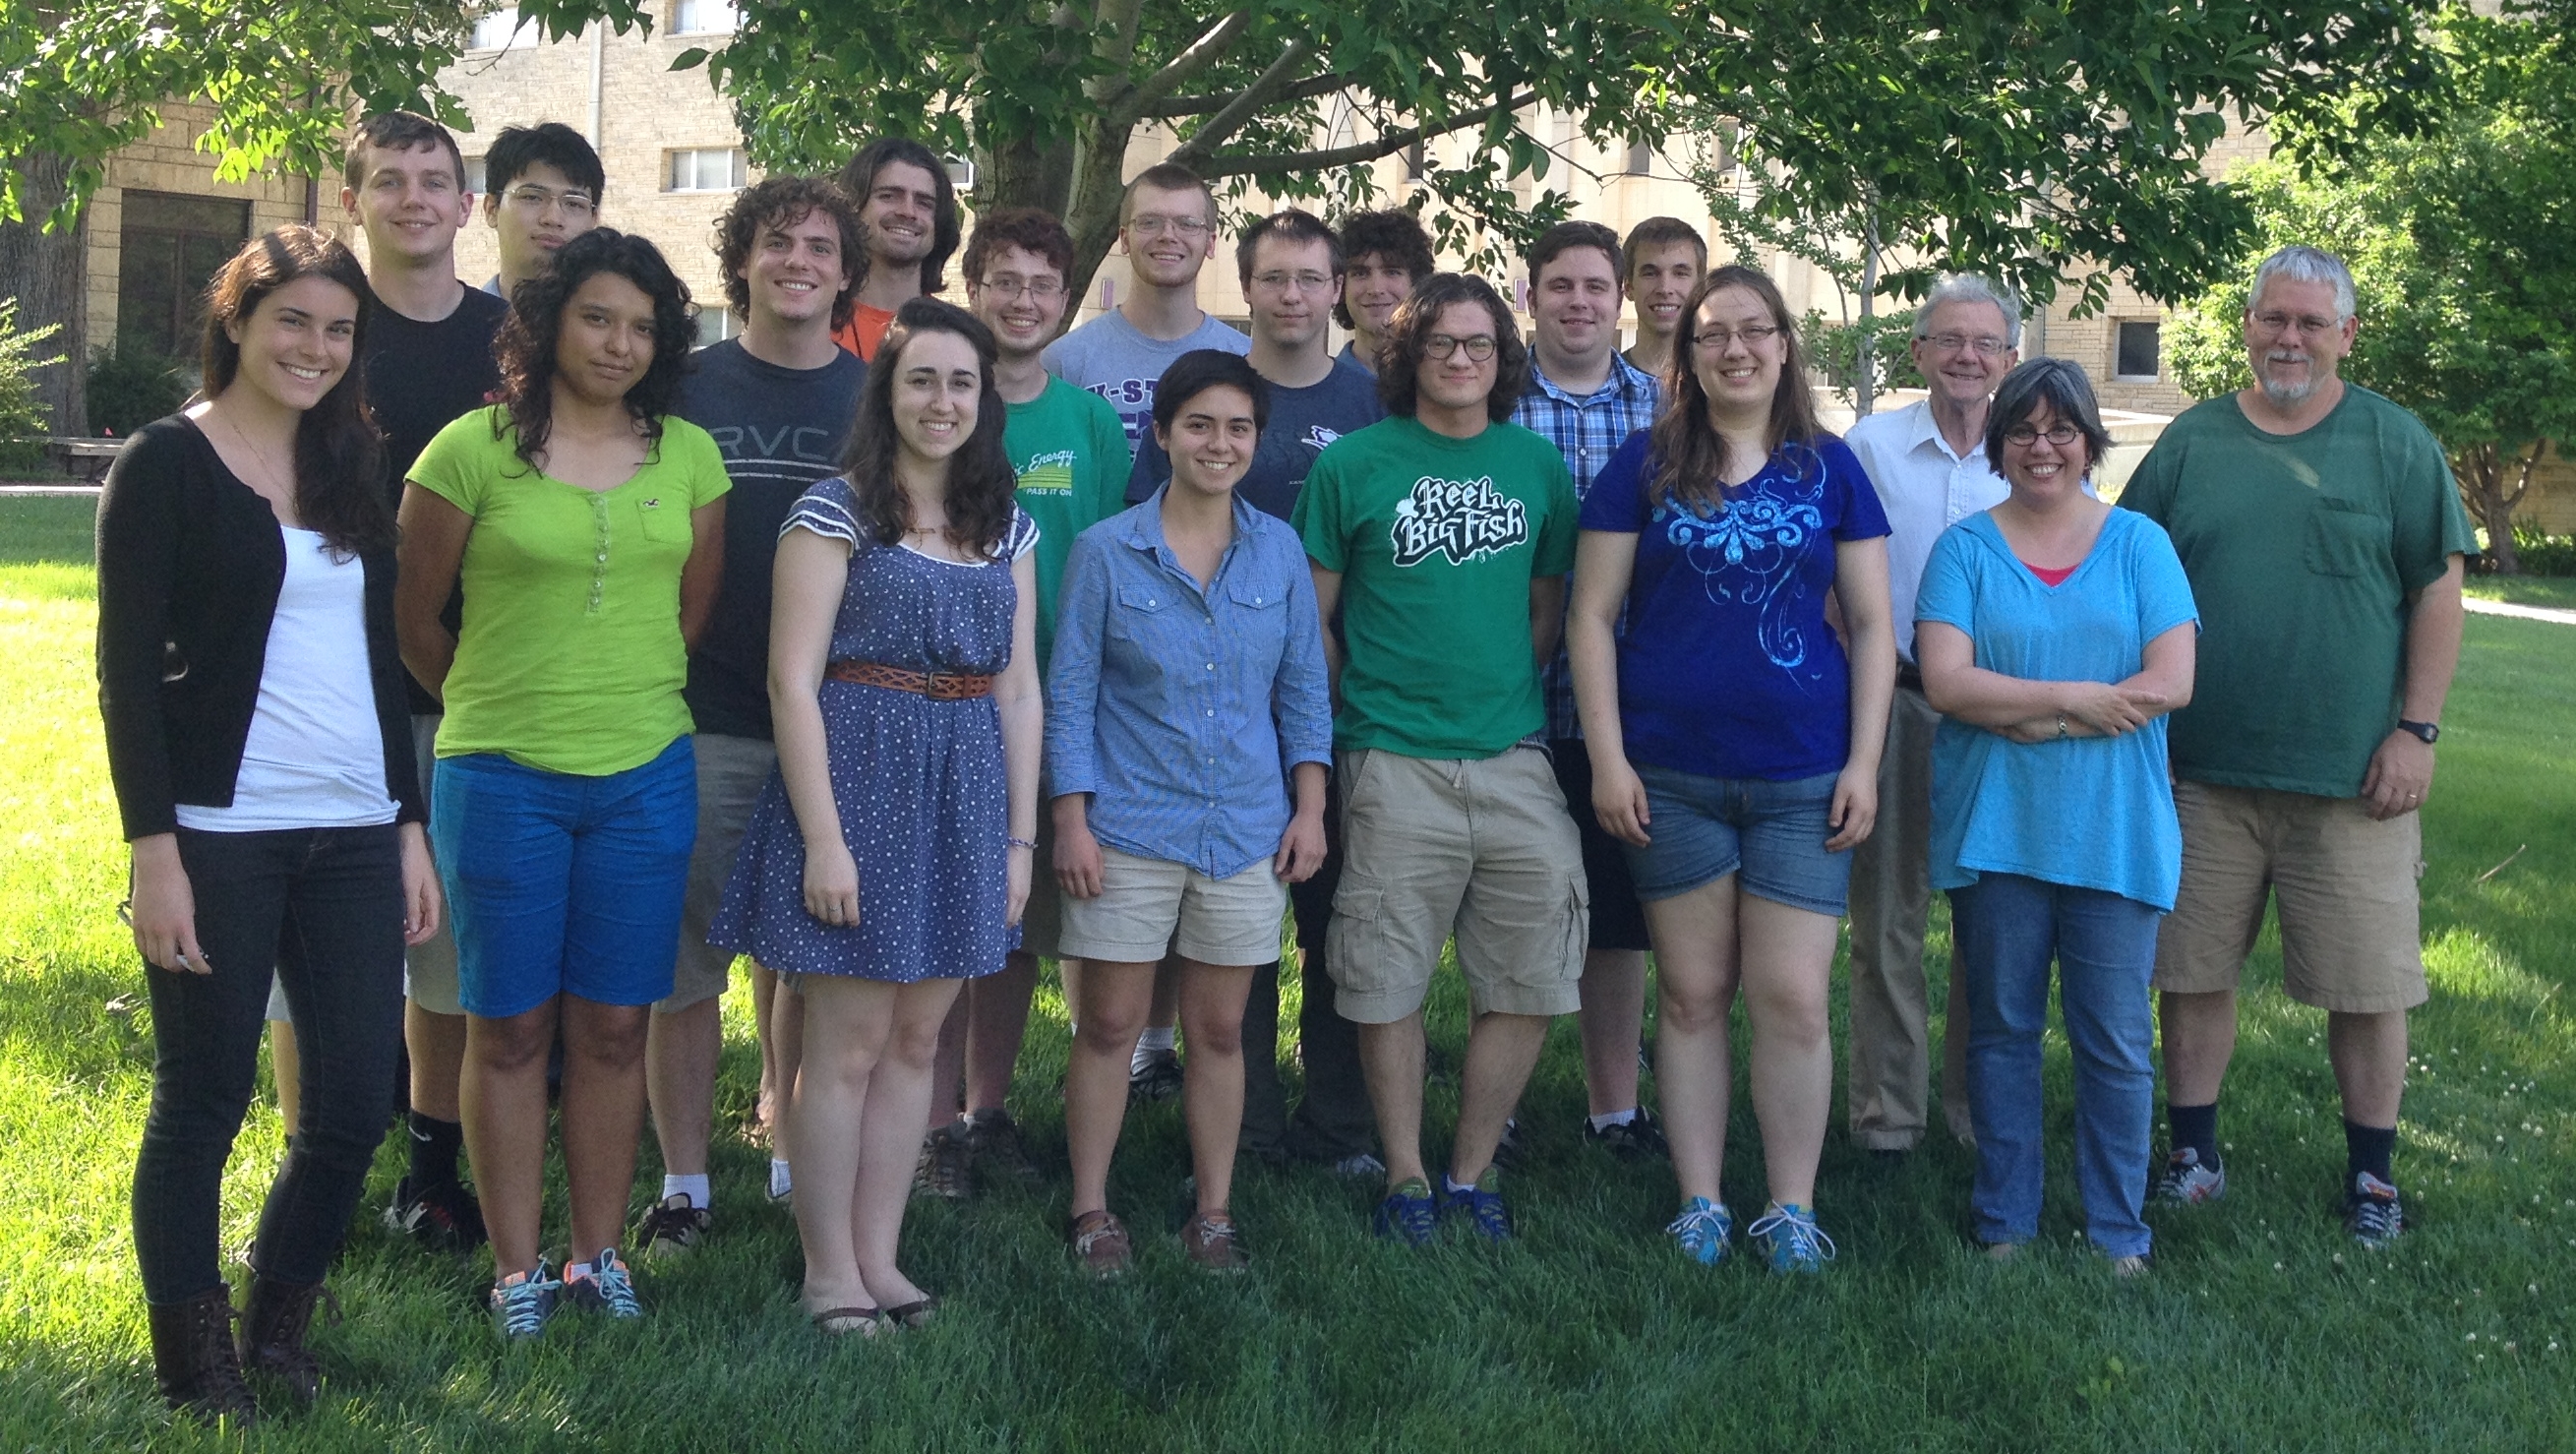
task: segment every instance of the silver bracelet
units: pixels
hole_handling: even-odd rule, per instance
[[[1006,835],[1005,843],[1008,847],[1034,849],[1037,845],[1034,840]]]

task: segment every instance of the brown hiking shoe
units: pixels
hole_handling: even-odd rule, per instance
[[[1182,1249],[1194,1266],[1206,1273],[1224,1275],[1240,1274],[1248,1268],[1250,1258],[1240,1245],[1238,1232],[1228,1213],[1222,1210],[1194,1212],[1179,1231]]]
[[[928,1133],[923,1140],[911,1195],[915,1198],[930,1197],[952,1201],[963,1201],[971,1195],[971,1147],[963,1124],[953,1122]]]
[[[272,1375],[282,1382],[298,1404],[311,1404],[317,1397],[321,1375],[320,1362],[304,1342],[318,1300],[327,1304],[332,1322],[340,1319],[339,1303],[321,1284],[289,1285],[254,1273],[243,1316],[238,1358],[244,1372]]]
[[[1132,1266],[1132,1245],[1127,1231],[1115,1216],[1104,1209],[1074,1217],[1068,1232],[1071,1254],[1076,1263],[1096,1277],[1105,1280],[1124,1275]]]
[[[156,1383],[170,1407],[210,1424],[227,1420],[233,1428],[246,1428],[257,1420],[256,1406],[243,1377],[232,1325],[237,1316],[230,1303],[230,1287],[222,1283],[181,1303],[147,1305]]]

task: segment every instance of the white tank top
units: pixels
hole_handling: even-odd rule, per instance
[[[287,566],[269,631],[259,693],[230,807],[177,804],[177,823],[200,831],[239,832],[380,825],[395,821],[399,810],[386,789],[384,741],[376,710],[365,622],[364,565],[357,559],[334,560],[319,532],[283,527]]]

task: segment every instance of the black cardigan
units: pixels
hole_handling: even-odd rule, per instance
[[[260,691],[267,640],[286,568],[285,539],[270,503],[232,474],[194,423],[176,414],[135,431],[107,475],[97,519],[98,605],[97,668],[111,774],[128,840],[176,830],[176,804],[229,807]],[[390,550],[363,556],[365,628],[375,702],[385,751],[385,783],[404,823],[425,819],[393,621],[394,558]]]

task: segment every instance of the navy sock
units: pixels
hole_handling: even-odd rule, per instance
[[[408,1113],[409,1145],[408,1180],[415,1193],[422,1189],[454,1182],[458,1179],[458,1161],[462,1143],[462,1123],[437,1119],[417,1110]]]
[[[2214,1170],[2221,1166],[2216,1132],[2217,1102],[2190,1107],[2169,1103],[2167,1111],[2173,1146],[2177,1149],[2188,1148],[2194,1150],[2202,1167]]]
[[[2360,1126],[2347,1119],[2343,1122],[2347,1143],[2347,1168],[2345,1180],[2348,1189],[2360,1174],[2366,1172],[2382,1181],[2393,1185],[2391,1166],[2396,1128],[2377,1128]]]

